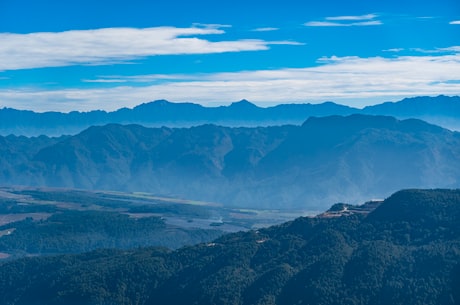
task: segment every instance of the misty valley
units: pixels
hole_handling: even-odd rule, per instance
[[[126,193],[103,191],[89,191],[66,189],[18,187],[14,188],[0,188],[0,251],[2,259],[11,259],[20,257],[69,253],[80,253],[103,248],[131,249],[139,247],[154,246],[176,249],[188,245],[209,242],[225,233],[250,230],[281,223],[302,215],[301,211],[285,211],[226,208],[219,204],[154,196],[144,193]]]
[[[56,304],[101,305],[198,304],[460,304],[460,133],[451,127],[458,123],[459,97],[438,96],[415,98],[358,109],[327,103],[316,105],[281,105],[262,109],[244,100],[227,107],[204,107],[194,104],[159,101],[113,112],[63,113],[38,113],[8,109],[0,110],[0,168],[0,305],[52,305]]]

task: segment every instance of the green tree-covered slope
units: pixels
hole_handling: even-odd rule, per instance
[[[85,254],[21,259],[0,265],[0,303],[5,305],[78,304],[82,305],[121,304],[310,304],[459,304],[460,297],[460,190],[406,190],[395,193],[370,213],[325,214],[312,218],[300,218],[282,225],[254,231],[226,235],[212,242],[170,251],[151,248],[132,251],[103,250]]]

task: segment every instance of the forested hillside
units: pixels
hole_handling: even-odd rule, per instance
[[[347,206],[335,206],[332,211],[313,218],[302,218],[271,228],[226,235],[212,242],[183,248],[172,252],[156,248],[141,249],[134,251],[104,250],[84,254],[22,259],[0,265],[0,303],[5,305],[78,304],[82,305],[121,304],[125,305],[146,304],[458,304],[460,300],[460,190],[404,190],[396,193],[372,210],[353,209],[362,212],[340,213],[340,209]]]

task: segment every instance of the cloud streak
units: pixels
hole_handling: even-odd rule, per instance
[[[381,21],[376,19],[379,16],[375,14],[365,14],[367,15],[349,16],[341,16],[327,17],[323,19],[325,20],[319,21],[312,21],[304,23],[305,26],[312,27],[340,27],[363,26],[374,26],[383,24]]]
[[[247,39],[227,41],[210,41],[198,37],[205,35],[220,35],[225,33],[221,28],[225,25],[201,25],[188,28],[165,27],[147,28],[140,29],[136,28],[108,28],[92,30],[77,30],[62,32],[44,32],[24,34],[0,33],[0,71],[49,67],[56,67],[74,65],[102,65],[117,62],[128,62],[149,56],[166,55],[201,54],[268,50],[270,44],[295,44],[291,42],[268,42],[258,39]]]
[[[343,16],[327,17],[324,19],[331,21],[355,21],[370,20],[374,19],[378,17],[376,14],[365,14],[367,15],[353,16]]]
[[[250,31],[257,32],[266,32],[275,31],[279,30],[279,28],[271,27],[264,27],[260,28],[253,29]]]
[[[134,106],[142,102],[158,99],[167,99],[173,101],[190,101],[208,105],[225,104],[245,98],[261,105],[278,103],[335,101],[359,107],[369,103],[410,96],[446,94],[447,95],[460,95],[460,51],[453,54],[414,56],[403,56],[391,58],[375,57],[366,58],[356,57],[329,57],[319,59],[319,66],[293,69],[246,71],[227,73],[159,75],[119,76],[102,77],[94,82],[120,82],[124,85],[114,83],[113,87],[97,89],[75,89],[42,91],[32,90],[0,90],[0,100],[8,106],[23,109],[31,106],[30,100],[35,101],[34,105],[38,111],[53,110],[61,111],[103,109],[108,110]],[[448,50],[460,50],[457,46]]]

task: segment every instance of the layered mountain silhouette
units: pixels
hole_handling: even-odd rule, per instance
[[[100,111],[60,113],[54,112],[36,113],[36,112],[6,108],[0,109],[0,135],[18,135],[35,136],[44,134],[49,136],[74,135],[91,126],[113,123],[122,124],[138,124],[148,127],[190,127],[209,123],[219,125],[233,127],[243,127],[268,126],[289,124],[300,125],[310,117],[320,117],[334,115],[367,114],[393,116],[401,119],[410,118],[418,118],[451,129],[460,129],[460,97],[437,96],[439,97],[424,97],[410,98],[394,103],[390,102],[358,109],[329,102],[318,104],[285,104],[264,108],[259,107],[245,100],[227,106],[213,107],[206,107],[191,103],[173,103],[163,100],[142,104],[131,109],[123,108],[113,112]]]
[[[418,118],[436,125],[442,126],[454,130],[460,130],[460,97],[457,96],[451,97],[441,95],[437,97],[421,97],[407,98],[395,103],[391,102],[366,107],[361,110],[361,114],[387,115],[396,117],[401,119],[412,118]]]
[[[458,250],[460,242],[460,192],[456,190],[404,190],[396,193],[379,205],[370,209],[365,206],[355,208],[356,213],[298,219],[275,227],[226,235],[214,241],[172,251],[154,248],[132,250],[101,250],[84,254],[26,258],[0,265],[0,303],[10,305],[38,305],[77,304],[81,305],[164,304],[360,304],[460,304],[460,254]]]
[[[90,128],[74,136],[51,138],[0,137],[2,151],[0,181],[4,185],[25,185],[150,192],[163,195],[223,203],[228,206],[289,209],[324,210],[324,203],[348,201],[358,203],[371,198],[385,198],[397,189],[412,188],[460,187],[460,134],[415,119],[403,120],[383,116],[351,115],[310,118],[300,126],[285,125],[268,127],[238,128],[223,127],[209,124],[190,128],[148,128],[137,125],[123,125],[113,124]]]

